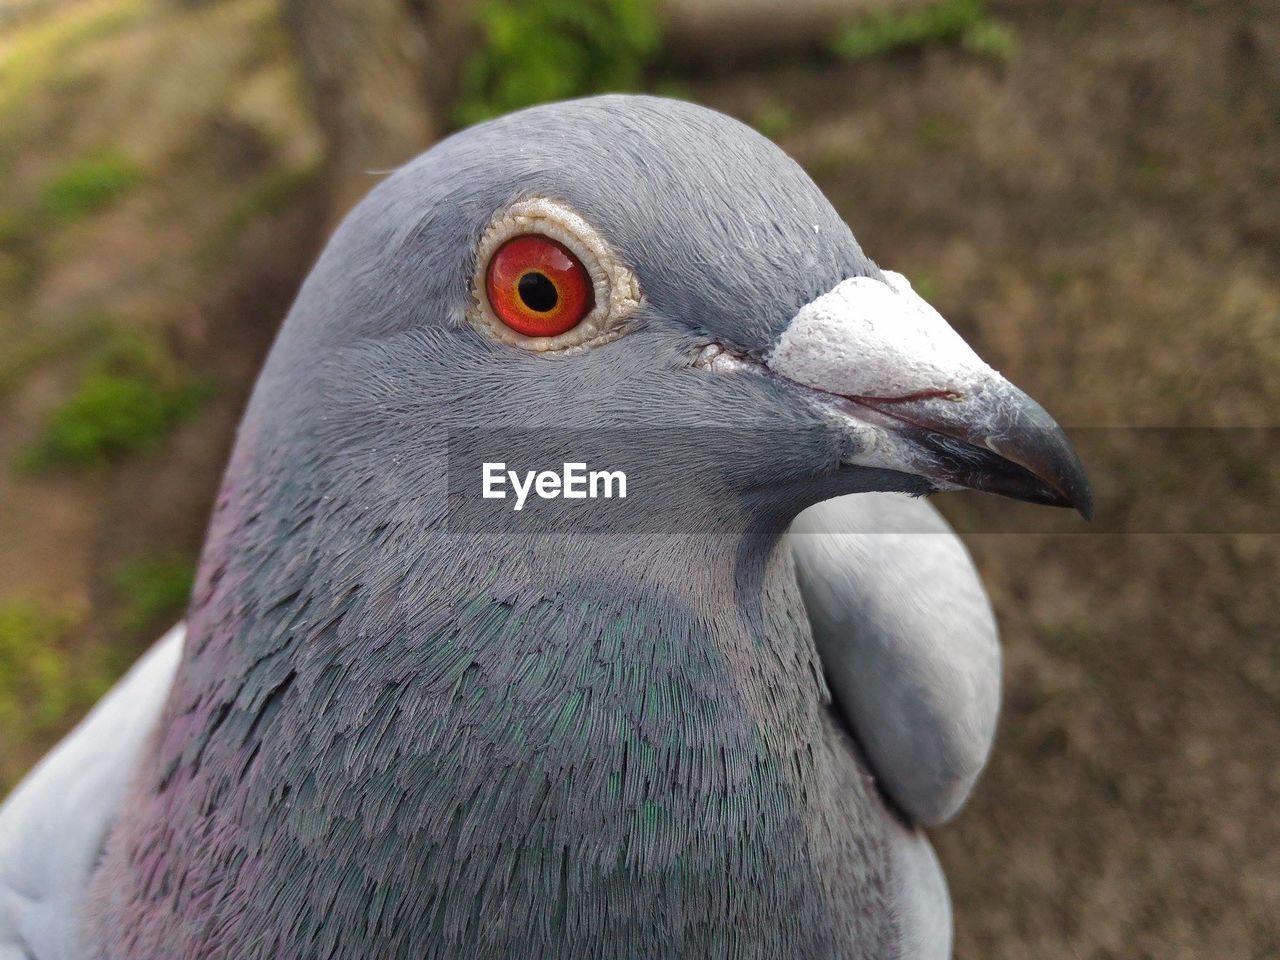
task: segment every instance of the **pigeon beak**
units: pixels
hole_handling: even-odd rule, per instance
[[[802,388],[844,431],[848,440],[845,464],[903,471],[928,479],[937,489],[972,488],[1035,503],[1075,508],[1088,520],[1094,511],[1091,490],[1080,459],[1063,430],[1040,405],[985,364],[900,275],[885,271],[884,281],[867,277],[851,278],[800,309],[764,360],[769,373]]]
[[[893,398],[840,397],[851,406],[840,405],[858,421],[873,422],[896,439],[877,459],[874,446],[863,459],[891,469],[904,469],[944,486],[962,487],[994,493],[1032,503],[1075,508],[1087,519],[1092,519],[1093,503],[1089,483],[1078,455],[1064,431],[1038,403],[1001,377],[973,394]]]

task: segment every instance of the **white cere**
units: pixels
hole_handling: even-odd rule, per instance
[[[884,398],[901,397],[924,391],[949,391],[961,395],[996,375],[930,305],[916,294],[904,276],[885,270],[884,281],[867,277],[850,278],[801,308],[780,337],[765,362],[770,369],[797,382],[834,394]]]

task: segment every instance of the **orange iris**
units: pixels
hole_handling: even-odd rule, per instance
[[[530,234],[511,238],[493,254],[486,272],[486,288],[490,304],[499,319],[518,333],[531,337],[552,337],[566,332],[576,326],[594,307],[594,291],[590,276],[580,261],[561,243],[542,235]]]

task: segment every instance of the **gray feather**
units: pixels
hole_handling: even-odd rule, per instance
[[[806,510],[792,527],[790,539],[815,642],[832,688],[883,789],[908,816],[929,826],[953,817],[970,792],[990,752],[1000,705],[1000,654],[993,612],[966,549],[933,507],[924,501],[893,494],[863,494],[829,501]]]
[[[91,872],[96,865],[109,830],[118,817],[120,805],[170,689],[183,644],[183,627],[170,630],[20,784],[0,807],[0,958],[27,960],[79,960],[82,954],[78,941],[82,905]]]

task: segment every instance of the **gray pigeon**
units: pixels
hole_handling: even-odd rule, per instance
[[[727,117],[686,103],[615,95],[529,109],[456,134],[382,181],[339,228],[297,296],[254,392],[215,508],[186,622],[167,635],[0,807],[0,960],[291,958],[947,958],[952,924],[944,879],[921,828],[947,820],[963,802],[989,752],[999,697],[999,656],[991,611],[964,549],[919,494],[963,486],[1090,512],[1088,485],[1070,443],[1042,409],[979,359],[900,275],[878,269],[804,171],[767,140]],[[626,467],[627,495],[555,499],[562,477],[515,511],[512,497],[484,497],[478,457],[498,456],[515,473],[575,456],[580,443],[593,466]]]

